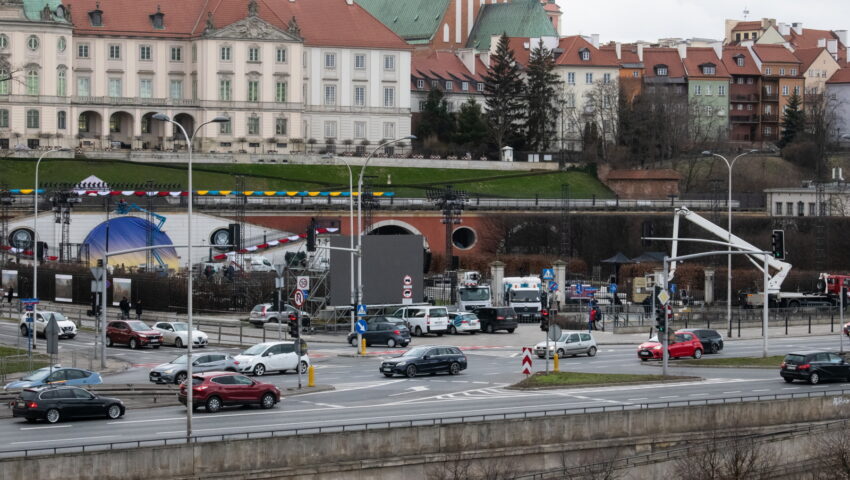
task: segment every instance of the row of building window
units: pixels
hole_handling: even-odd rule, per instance
[[[797,76],[798,74],[798,69],[796,68],[791,68],[789,70],[790,72],[790,76]],[[765,67],[765,75],[772,75],[773,73],[773,68],[771,67]],[[786,68],[783,67],[778,69],[779,72],[779,76],[785,76],[786,74]]]
[[[712,85],[706,85],[704,90],[702,85],[694,85],[694,94],[698,96],[703,95],[708,96],[712,95]],[[726,96],[726,85],[717,85],[717,96]]]
[[[785,215],[790,216],[795,215],[795,202],[785,202],[785,213],[783,213],[783,202],[776,202],[775,204],[774,215],[779,216]],[[806,203],[800,201],[796,203],[796,216],[806,216]],[[817,216],[816,206],[816,202],[808,202],[808,216]],[[820,209],[821,210],[820,215],[822,216],[826,214],[826,203],[822,201]]]
[[[26,129],[37,129],[41,128],[41,124],[40,111],[35,109],[31,109],[26,111]],[[10,128],[10,117],[8,109],[0,109],[0,129]],[[64,130],[67,128],[67,113],[64,111],[57,111],[57,129]]]
[[[326,52],[324,55],[324,68],[330,70],[336,69],[337,63],[336,53]],[[383,55],[383,69],[386,71],[396,71],[396,55]],[[354,69],[359,70],[366,69],[366,54],[354,54]]]
[[[575,85],[576,81],[576,77],[575,72],[567,72],[567,84],[571,85]],[[585,73],[585,84],[593,84],[594,80],[594,76],[593,73]],[[604,73],[603,76],[603,83],[607,84],[611,83],[612,78],[610,73]]]
[[[454,91],[454,82],[450,80],[443,81],[445,91]],[[470,86],[470,82],[466,81],[460,81],[460,91],[469,91]],[[425,79],[417,79],[416,82],[417,89],[425,89]],[[476,82],[476,90],[479,92],[483,92],[486,85],[482,82]],[[431,80],[431,88],[439,88],[440,84],[440,80]]]
[[[38,36],[34,35],[30,35],[26,41],[27,48],[34,52],[38,50],[40,46],[40,41]],[[10,42],[9,37],[5,34],[0,34],[0,50],[7,50],[10,46]],[[64,52],[67,46],[67,39],[63,36],[57,39],[57,49],[60,53]]]

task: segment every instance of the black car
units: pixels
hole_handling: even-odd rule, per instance
[[[513,333],[518,325],[517,314],[512,307],[486,307],[477,309],[473,312],[479,317],[481,331],[489,333],[493,333],[497,330],[505,330],[509,333]]]
[[[717,353],[723,349],[724,345],[723,339],[720,333],[715,330],[711,329],[687,328],[677,330],[677,332],[689,332],[694,334],[700,341],[703,345],[704,349],[704,353],[709,353],[713,354]]]
[[[387,321],[367,322],[367,331],[361,335],[366,341],[367,346],[374,345],[386,345],[391,348],[398,346],[405,347],[411,342],[410,330],[404,325]],[[351,332],[348,337],[348,343],[356,347],[358,340],[357,332]]]
[[[24,389],[12,404],[13,417],[23,417],[29,422],[34,422],[43,418],[49,423],[55,423],[66,419],[90,417],[103,417],[111,419],[116,419],[124,415],[125,407],[121,400],[108,397],[102,397],[81,388],[69,386],[51,386]]]
[[[435,374],[442,371],[454,375],[467,368],[467,359],[458,347],[451,346],[417,346],[400,356],[386,360],[381,365],[379,369],[386,377],[391,377],[395,374],[402,374],[408,377],[413,377],[419,373]]]
[[[834,352],[812,351],[801,351],[787,354],[780,367],[780,374],[785,381],[790,383],[796,380],[805,380],[812,384],[816,384],[823,380],[837,380],[845,382],[850,381],[850,365],[840,356]]]

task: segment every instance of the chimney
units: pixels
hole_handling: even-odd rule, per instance
[[[475,75],[476,57],[474,49],[457,49],[456,54],[469,72],[474,76]]]
[[[722,60],[723,51],[722,50],[723,46],[722,42],[718,41],[716,42],[712,42],[710,45],[714,50],[717,57],[721,62]]]
[[[826,41],[826,47],[827,51],[835,57],[837,55],[838,51],[838,40],[834,39],[830,39]]]
[[[789,35],[790,35],[790,26],[787,24],[780,22],[778,25],[778,30],[780,34],[784,36]]]
[[[681,59],[686,59],[687,57],[687,43],[682,42],[677,45],[678,52]]]
[[[835,30],[833,32],[844,46],[847,46],[848,38],[847,30]]]
[[[644,58],[644,46],[642,43],[638,43],[637,46],[637,53],[639,61],[640,62],[642,63]]]
[[[820,48],[825,48],[826,46],[826,39],[821,38],[823,39],[818,39],[817,43],[817,47]]]
[[[622,46],[620,42],[616,42],[615,45],[615,51],[617,59],[620,60],[622,59]]]
[[[803,24],[800,22],[795,22],[791,24],[794,31],[797,35],[802,35],[803,33]]]
[[[591,37],[591,42],[594,47],[598,49],[599,48],[600,40],[600,35],[598,34],[592,34]]]

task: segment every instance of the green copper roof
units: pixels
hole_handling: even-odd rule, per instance
[[[433,37],[439,26],[450,0],[354,0],[359,5],[398,35],[410,43],[426,43]]]
[[[510,3],[487,4],[482,6],[476,22],[466,46],[482,50],[489,50],[492,35],[500,35],[504,33],[511,37],[527,37],[558,36],[556,31],[539,0],[514,0]]]
[[[46,5],[49,6],[51,11],[54,12],[52,19],[57,21],[61,20],[55,17],[56,8],[61,5],[61,0],[23,0],[25,16],[32,21],[40,21],[42,11]]]

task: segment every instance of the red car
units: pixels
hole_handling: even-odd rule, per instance
[[[675,332],[674,339],[668,346],[669,358],[692,357],[696,359],[701,358],[704,348],[699,339],[692,332]],[[637,354],[642,361],[646,361],[650,359],[662,359],[663,355],[662,349],[662,345],[657,339],[657,337],[653,337],[650,341],[643,343],[638,347]]]
[[[232,372],[206,372],[192,376],[193,409],[204,406],[209,413],[214,413],[220,410],[223,406],[234,405],[251,405],[256,404],[267,409],[274,407],[281,400],[281,391],[274,385],[257,381],[244,375]],[[187,405],[187,382],[182,382],[177,398],[183,405]]]
[[[126,344],[132,349],[147,346],[157,349],[162,345],[162,334],[158,331],[153,329],[143,322],[129,320],[125,321],[121,321],[112,321],[107,325],[106,336],[106,346],[111,347],[115,344]]]

